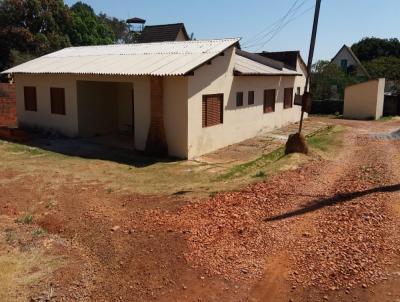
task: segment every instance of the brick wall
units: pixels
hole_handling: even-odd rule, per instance
[[[168,155],[168,149],[164,125],[163,93],[163,77],[150,77],[151,100],[150,125],[147,139],[146,144],[146,152],[151,155],[162,156]]]
[[[15,126],[17,121],[16,118],[16,91],[15,84],[0,83],[0,125]]]

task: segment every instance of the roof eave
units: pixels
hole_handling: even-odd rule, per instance
[[[184,75],[192,75],[194,71],[206,64],[207,64],[207,62],[214,59],[220,55],[220,54],[225,52],[228,49],[232,47],[236,47],[240,45],[239,42],[239,40],[237,40],[237,41],[228,46],[219,52],[217,53],[208,60],[207,61],[200,64],[199,64],[185,73]]]

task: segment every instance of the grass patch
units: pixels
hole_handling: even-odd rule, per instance
[[[381,117],[378,121],[383,121],[383,122],[385,121],[389,121],[394,120],[399,118],[399,116],[385,116]]]
[[[238,165],[234,166],[227,172],[218,176],[216,180],[219,181],[227,180],[236,177],[244,176],[248,174],[248,172],[253,170],[256,168],[263,167],[270,163],[276,162],[277,161],[284,156],[284,147],[279,148],[252,161]]]
[[[42,280],[48,276],[50,277],[52,273],[63,265],[62,259],[47,255],[44,251],[35,249],[27,252],[22,252],[15,248],[12,252],[6,253],[0,253],[0,301],[13,301],[17,302],[21,301],[30,301],[31,292],[30,288],[36,286]]]
[[[41,155],[46,153],[46,151],[36,147],[32,147],[30,146],[12,143],[7,146],[6,151],[16,153],[27,153],[30,155]]]
[[[25,224],[31,224],[33,221],[33,215],[29,214],[22,216],[16,219],[15,222]]]
[[[344,129],[342,127],[336,126],[328,126],[328,127],[311,135],[306,137],[307,142],[310,147],[316,149],[320,150],[324,152],[330,151],[333,147],[339,145],[337,134],[341,133]]]
[[[56,202],[52,201],[48,201],[45,205],[46,210],[47,209],[51,209],[55,207],[56,206]]]
[[[6,229],[5,232],[5,239],[6,243],[11,244],[16,240],[16,237],[14,232],[10,229]]]
[[[37,237],[44,236],[47,232],[46,230],[40,227],[36,228],[32,233],[32,235]]]
[[[275,170],[279,170],[284,165],[290,163],[283,160],[281,164],[279,160],[287,158],[284,153],[284,148],[283,146],[254,160],[231,167],[227,172],[220,175],[215,179],[218,181],[223,181],[235,178],[249,176],[250,174],[252,178],[263,178],[270,174]],[[329,126],[313,134],[306,137],[307,142],[311,149],[316,149],[325,152],[331,151],[341,145],[338,139],[338,135],[345,129],[339,126]]]

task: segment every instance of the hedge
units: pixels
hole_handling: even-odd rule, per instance
[[[344,102],[341,100],[314,100],[313,99],[312,104],[311,114],[337,114],[335,113],[343,114],[343,106]]]

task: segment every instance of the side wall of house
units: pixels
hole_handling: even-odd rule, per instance
[[[17,105],[17,114],[18,124],[30,127],[35,127],[48,130],[61,132],[65,135],[73,137],[78,135],[78,111],[77,104],[76,83],[75,78],[71,76],[55,75],[49,75],[15,74]],[[66,115],[51,114],[50,91],[51,87],[65,89],[65,107]],[[36,87],[37,101],[37,111],[26,111],[24,103],[24,86],[32,86]]]
[[[212,60],[211,65],[206,64],[195,71],[193,76],[188,78],[188,119],[189,123],[188,136],[188,157],[192,158],[215,150],[231,144],[236,143],[255,136],[263,132],[298,120],[300,115],[300,107],[295,105],[289,109],[283,109],[284,88],[294,88],[293,96],[295,92],[295,77],[289,76],[275,76],[267,77],[249,76],[233,77],[234,63],[234,47],[225,51],[225,56],[219,56]],[[202,128],[202,103],[203,95],[223,93],[224,98],[223,111],[223,124]],[[263,94],[265,89],[276,89],[276,99],[275,112],[263,114]],[[236,92],[243,92],[244,96],[243,102],[244,106],[236,107]],[[248,105],[248,91],[255,91],[254,105]]]
[[[169,155],[181,158],[187,158],[188,150],[188,99],[187,95],[188,83],[188,78],[183,76],[179,77],[164,77],[163,81],[164,93],[164,124],[168,146]]]
[[[378,79],[356,84],[345,88],[344,105],[344,112],[343,114],[345,118],[358,119],[378,119],[382,116],[383,112],[384,91],[385,79]]]
[[[51,75],[15,74],[15,81],[17,89],[17,110],[18,122],[23,125],[57,131],[69,137],[75,137],[81,135],[79,129],[78,96],[77,81],[102,82],[112,82],[117,83],[112,90],[120,85],[124,87],[128,84],[132,84],[134,88],[135,112],[135,142],[138,149],[144,150],[146,141],[150,118],[150,85],[148,77],[113,76],[77,75]],[[66,115],[61,115],[51,114],[50,105],[50,87],[57,87],[65,89],[65,97]],[[36,87],[37,95],[37,112],[25,111],[24,102],[24,86],[32,86]],[[126,108],[132,108],[126,103],[131,101],[131,95],[128,100],[124,100],[124,105],[125,109],[120,108],[118,111],[119,129],[123,124],[131,122],[131,112],[126,112]],[[116,108],[122,106],[120,99],[129,97],[125,89],[117,89],[117,92],[111,95],[107,93],[110,103],[115,103]],[[96,99],[83,97],[80,101],[90,103],[96,106]],[[81,106],[82,110],[88,110],[87,106],[91,104],[86,103]]]

